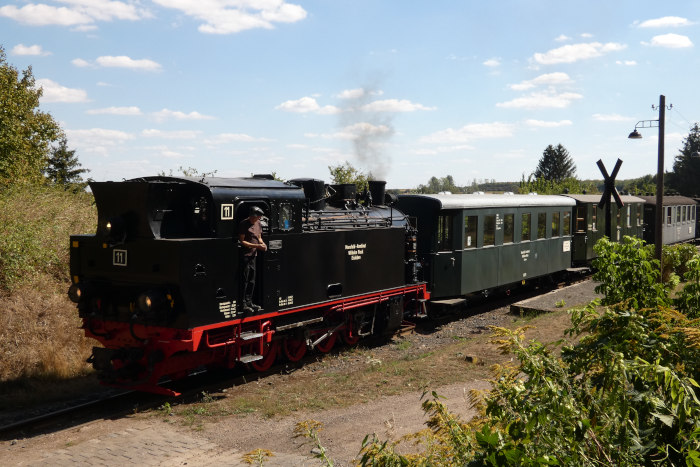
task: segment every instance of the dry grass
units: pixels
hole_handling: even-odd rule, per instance
[[[70,380],[87,374],[91,371],[85,361],[90,354],[93,343],[84,337],[74,304],[69,301],[66,294],[69,286],[69,234],[95,231],[96,212],[90,195],[73,193],[47,186],[23,186],[0,190],[0,356],[0,395],[3,400],[14,393],[36,392],[39,399],[44,389],[55,394],[57,382]]]

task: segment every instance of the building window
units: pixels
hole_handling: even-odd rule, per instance
[[[560,213],[555,211],[552,215],[552,237],[558,237],[560,233]]]
[[[537,240],[538,239],[546,238],[546,213],[538,213],[538,214]]]
[[[521,220],[521,241],[531,241],[531,213],[523,213]]]
[[[509,243],[514,243],[514,214],[505,214],[504,219],[504,237],[503,242],[504,244]]]
[[[485,215],[484,218],[484,239],[483,246],[491,246],[495,245],[496,215]]]
[[[567,211],[563,215],[563,219],[562,223],[563,227],[563,235],[565,236],[569,236],[571,232],[571,213]]]
[[[438,221],[437,242],[438,251],[448,251],[452,250],[452,215],[444,215],[438,217]]]
[[[477,224],[478,216],[465,216],[464,223],[464,249],[476,248]]]

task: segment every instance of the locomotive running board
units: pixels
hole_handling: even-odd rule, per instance
[[[466,303],[466,299],[464,298],[456,298],[452,299],[437,300],[430,302],[433,304],[452,306],[462,305],[462,304]]]

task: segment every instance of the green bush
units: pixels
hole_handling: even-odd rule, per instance
[[[517,359],[517,364],[496,367],[493,388],[485,394],[472,396],[473,403],[481,409],[481,415],[467,425],[448,412],[436,393],[423,404],[431,431],[422,437],[424,450],[418,454],[404,455],[396,453],[395,444],[383,442],[375,436],[366,438],[361,453],[361,465],[449,465],[538,466],[551,465],[700,466],[700,344],[700,259],[695,255],[683,265],[687,282],[674,300],[669,298],[670,284],[659,284],[660,269],[652,251],[639,240],[626,238],[619,245],[603,240],[597,246],[596,274],[607,308],[596,302],[572,312],[572,327],[568,333],[579,339],[576,344],[565,346],[559,358],[550,346],[535,342],[525,342],[523,330],[495,329],[494,342]]]

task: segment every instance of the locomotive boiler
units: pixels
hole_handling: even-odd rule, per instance
[[[416,236],[405,215],[385,202],[384,182],[374,182],[368,192],[358,197],[352,184],[327,187],[321,180],[299,179],[284,183],[265,176],[232,179],[157,176],[118,182],[94,182],[90,184],[98,210],[98,227],[93,235],[71,235],[70,264],[72,284],[68,295],[76,302],[86,335],[100,342],[90,359],[101,380],[107,384],[172,395],[176,392],[158,385],[163,378],[181,378],[201,367],[232,367],[243,362],[260,371],[269,369],[277,358],[299,361],[309,348],[327,353],[338,339],[352,345],[365,335],[394,332],[401,324],[405,314],[418,309],[429,297],[426,284],[417,280]],[[263,238],[269,248],[257,258],[257,283],[253,301],[263,309],[251,313],[243,307],[241,248],[238,241],[238,226],[254,206],[263,210]]]

